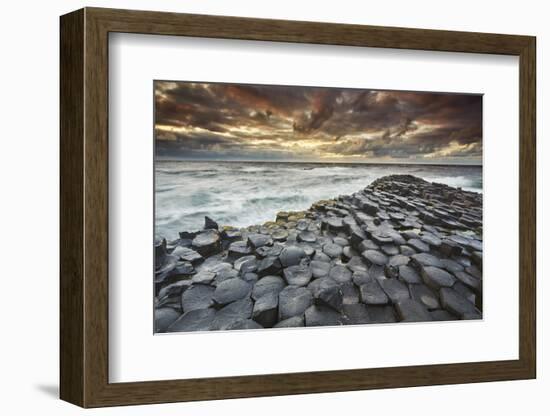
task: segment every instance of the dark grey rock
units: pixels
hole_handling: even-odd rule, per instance
[[[417,230],[405,230],[400,232],[401,236],[406,240],[419,238],[419,234]]]
[[[155,268],[159,268],[162,263],[163,263],[164,257],[167,253],[167,245],[166,240],[162,238],[156,237],[154,241],[155,257]]]
[[[422,283],[422,280],[420,276],[412,267],[405,265],[399,267],[399,278],[405,282],[411,284],[417,284]]]
[[[428,244],[431,248],[436,249],[440,247],[442,242],[440,238],[431,233],[424,232],[420,235],[420,239],[425,243]]]
[[[482,268],[483,258],[483,253],[480,251],[474,251],[472,254],[472,262],[480,268]]]
[[[303,287],[286,286],[279,294],[279,321],[283,320],[293,316],[302,315],[305,311],[313,302],[313,297],[310,291]]]
[[[284,269],[283,273],[287,284],[297,286],[304,286],[308,284],[312,277],[312,271],[309,265],[304,265],[300,264],[300,265],[291,266]]]
[[[353,256],[346,264],[346,266],[353,272],[365,272],[368,270],[368,266],[365,262],[362,257],[358,256]]]
[[[163,258],[163,262],[160,266],[155,272],[155,277],[154,279],[155,283],[160,283],[164,281],[174,270],[178,266],[179,261],[177,257],[172,255],[165,255]]]
[[[163,287],[158,294],[158,298],[161,299],[166,297],[179,296],[181,295],[181,293],[192,285],[193,281],[188,279],[183,279]],[[196,274],[193,278],[197,276]]]
[[[239,272],[233,268],[229,269],[225,268],[216,273],[216,276],[214,281],[215,285],[218,285],[223,282],[230,279],[236,278],[239,276]]]
[[[199,253],[194,250],[190,248],[181,246],[177,246],[172,252],[171,254],[177,257],[183,261],[189,262],[194,265],[195,265],[205,260]]]
[[[242,257],[247,256],[252,254],[252,250],[245,241],[235,241],[230,244],[228,250],[228,259],[234,261]]]
[[[366,200],[362,203],[361,207],[365,213],[369,214],[370,215],[376,215],[378,211],[379,208],[377,204],[373,202]]]
[[[384,305],[388,303],[389,299],[386,294],[382,289],[378,281],[374,280],[373,281],[366,283],[359,288],[362,302],[368,305]]]
[[[300,231],[303,231],[307,230],[310,223],[311,222],[307,219],[299,219],[296,224],[296,229]]]
[[[312,305],[305,310],[305,326],[335,326],[343,324],[343,316],[339,313],[332,309],[322,305]]]
[[[229,304],[225,306],[217,312],[211,326],[212,330],[225,330],[240,321],[251,318],[253,307],[253,302],[248,296],[242,299]]]
[[[359,227],[358,226],[354,226],[351,230],[350,237],[350,242],[354,247],[358,247],[360,243],[361,243],[368,238],[367,237],[363,230]]]
[[[194,284],[182,293],[181,302],[182,309],[184,312],[188,312],[192,310],[200,309],[204,309],[209,307],[214,304],[212,298],[215,290],[212,286],[200,284]]]
[[[242,237],[242,233],[237,229],[226,229],[221,232],[221,236],[223,240],[230,241],[240,240]]]
[[[372,323],[370,316],[368,312],[368,307],[360,302],[356,304],[347,304],[343,305],[343,313],[344,317],[343,322],[346,325],[356,325],[367,324]]]
[[[347,282],[352,280],[352,273],[346,266],[342,265],[335,265],[330,269],[329,273],[329,277],[335,281],[339,283],[342,283]]]
[[[461,272],[464,270],[464,266],[463,266],[459,263],[453,260],[449,259],[441,259],[441,263],[443,264],[443,268],[451,273],[455,274],[455,276],[457,272]]]
[[[262,297],[266,294],[270,293],[274,293],[278,296],[279,293],[286,285],[284,281],[280,276],[266,276],[258,280],[254,285],[252,292],[252,298],[256,300]]]
[[[189,241],[196,237],[199,233],[200,232],[193,232],[181,231],[183,232],[179,232],[180,240],[181,241]]]
[[[281,253],[279,255],[280,262],[283,267],[288,267],[296,265],[300,263],[302,259],[306,257],[306,254],[302,247],[290,245],[282,249]]]
[[[216,275],[216,273],[210,271],[204,270],[203,270],[196,274],[192,277],[192,281],[195,283],[204,284],[211,284],[214,279]]]
[[[310,264],[311,269],[313,278],[320,278],[328,276],[328,275],[330,268],[330,263],[319,261],[313,260]]]
[[[316,304],[325,305],[337,310],[341,309],[343,302],[343,294],[340,289],[340,285],[330,278],[321,278],[312,282],[308,287],[312,294]]]
[[[405,215],[399,212],[389,212],[389,214],[390,218],[397,221],[401,221],[405,219]]]
[[[274,245],[268,249],[266,256],[279,256],[281,253],[284,247],[284,245],[280,243],[274,243]]]
[[[392,323],[397,322],[396,316],[393,307],[389,306],[368,306],[368,311],[370,323]]]
[[[390,279],[397,279],[399,276],[399,271],[398,267],[386,265],[384,268],[384,272],[386,277]]]
[[[358,251],[362,253],[363,252],[367,250],[378,250],[381,248],[371,240],[365,239],[367,240],[363,240],[357,247]]]
[[[459,281],[457,281],[452,287],[453,289],[466,299],[475,305],[476,303],[476,294],[469,288],[465,285]]]
[[[333,239],[333,243],[338,245],[344,248],[350,245],[347,239],[340,237],[334,237]]]
[[[388,262],[388,266],[393,266],[398,267],[403,266],[408,264],[410,260],[410,257],[401,254],[397,254],[389,258]]]
[[[267,246],[262,246],[264,247],[260,247],[254,251],[255,255],[259,258],[261,259],[267,257],[269,254],[271,250],[271,247]]]
[[[221,239],[218,231],[214,230],[205,230],[196,236],[192,241],[192,248],[196,251],[203,256],[210,256],[220,252],[222,248],[221,245]]]
[[[325,228],[334,233],[345,231],[345,225],[342,220],[341,218],[333,217],[329,217],[322,221]]]
[[[475,292],[479,294],[480,292],[481,294],[481,280],[476,278],[465,272],[459,272],[455,273],[455,275],[458,280],[470,288]]]
[[[433,320],[436,321],[450,321],[457,320],[459,319],[447,311],[445,310],[439,309],[437,310],[431,311],[430,314]]]
[[[439,248],[440,252],[444,254],[449,257],[452,256],[456,255],[460,255],[462,252],[462,248],[456,243],[451,240],[447,239],[443,239]]]
[[[369,275],[368,271],[356,271],[355,273],[354,271],[352,278],[353,282],[355,285],[360,286],[364,284],[372,281],[374,279]]]
[[[317,237],[315,233],[310,231],[301,231],[297,236],[297,241],[301,242],[310,243],[315,243],[317,239]]]
[[[241,270],[241,266],[245,263],[251,260],[256,260],[256,257],[253,255],[248,255],[239,258],[235,260],[233,264],[233,268],[239,271]]]
[[[475,306],[452,288],[443,287],[440,291],[440,300],[443,307],[450,312],[461,319],[470,318],[477,316],[477,320],[481,318],[481,314]]]
[[[250,272],[248,272],[241,275],[241,279],[249,283],[254,284],[258,281],[259,277],[256,273]]]
[[[342,247],[336,244],[332,243],[328,243],[324,245],[323,246],[323,252],[328,256],[333,259],[340,257],[343,251]]]
[[[216,314],[215,310],[211,308],[205,309],[196,309],[185,313],[169,327],[168,326],[167,332],[179,332],[202,331],[207,331],[212,329],[212,323]]]
[[[202,269],[200,270],[204,270],[213,272],[217,274],[218,273],[228,271],[233,269],[233,268],[232,264],[225,262],[220,262],[219,258],[218,261],[213,264],[207,264],[210,260],[210,258],[205,261],[206,262],[202,265],[205,266],[209,266]]]
[[[412,248],[406,245],[402,245],[398,248],[400,249],[400,253],[407,256],[411,256],[417,253],[416,252],[413,248]]]
[[[382,266],[386,265],[388,261],[388,257],[384,254],[378,251],[374,250],[367,250],[362,253],[362,257],[367,261],[367,264],[372,265],[377,265]]]
[[[394,304],[406,299],[410,298],[408,287],[400,281],[396,279],[386,279],[380,281],[380,285],[385,293]]]
[[[442,287],[452,287],[456,281],[455,277],[446,271],[437,267],[427,266],[422,268],[421,273],[422,278],[425,283],[430,287],[437,290]]]
[[[428,310],[423,304],[415,300],[411,299],[406,299],[399,301],[396,305],[396,310],[402,322],[417,322],[432,321],[433,319]]]
[[[218,230],[219,227],[218,226],[217,222],[216,222],[209,217],[207,216],[205,216],[204,221],[205,219],[204,229],[209,229]]]
[[[172,296],[166,296],[163,298],[155,298],[154,303],[154,307],[158,309],[163,308],[171,308],[175,310],[179,313],[183,313],[183,311],[181,307],[181,294],[180,296],[176,295]]]
[[[283,229],[277,229],[279,230],[275,230],[271,235],[272,239],[275,241],[281,242],[285,241],[288,237],[288,231],[287,231]]]
[[[380,249],[381,251],[388,256],[394,256],[400,253],[398,247],[392,244],[385,244],[380,247]]]
[[[474,265],[472,265],[465,268],[465,270],[466,272],[476,278],[481,280],[482,276],[482,274],[480,270]]]
[[[419,252],[429,252],[430,248],[428,244],[419,239],[412,239],[408,240],[407,244]]]
[[[382,280],[386,279],[385,272],[385,266],[373,265],[368,270],[369,275],[372,279],[381,280]]]
[[[393,242],[393,238],[390,236],[386,234],[379,232],[374,232],[372,233],[371,233],[370,237],[376,244],[380,245],[389,244]]]
[[[356,286],[353,282],[349,281],[344,283],[340,285],[340,290],[342,294],[342,303],[346,305],[351,304],[360,303],[360,297],[359,292]]]
[[[409,287],[411,295],[413,299],[420,302],[429,309],[431,310],[440,308],[439,298],[437,293],[433,292],[430,288],[423,284],[411,284]]]
[[[193,266],[190,262],[178,262],[178,264],[174,268],[169,274],[170,277],[188,277],[194,274],[195,270]]]
[[[462,246],[469,246],[471,240],[468,238],[464,237],[460,235],[452,235],[448,237],[448,239]]]
[[[266,328],[273,327],[277,321],[278,313],[278,292],[269,292],[264,295],[255,301],[252,315],[253,319]]]
[[[173,324],[179,317],[180,313],[175,310],[171,308],[158,308],[160,309],[155,309],[154,314],[154,324],[155,332],[157,333],[161,332],[165,332],[169,326]]]
[[[262,259],[257,268],[256,274],[261,277],[269,275],[276,275],[280,273],[282,268],[281,263],[278,257],[270,257],[272,256]]]
[[[436,257],[430,254],[426,253],[419,253],[411,256],[411,265],[417,269],[417,270],[421,270],[423,266],[431,266],[440,268],[444,268],[442,262]]]
[[[248,245],[254,250],[258,249],[260,247],[267,246],[271,246],[273,243],[273,241],[269,235],[259,234],[254,233],[248,235]]]
[[[299,246],[303,249],[306,254],[307,257],[312,257],[314,254],[316,250],[310,245],[306,243],[300,243]]]
[[[483,245],[481,241],[475,239],[471,239],[468,245],[471,250],[481,252],[483,251]]]
[[[321,251],[317,249],[313,257],[313,260],[323,262],[330,263],[331,259],[331,258]]]
[[[244,262],[241,265],[241,266],[239,270],[240,275],[244,275],[244,274],[252,272],[256,272],[258,267],[259,262],[255,259],[251,259]]]
[[[347,247],[343,247],[342,258],[344,261],[348,261],[355,256],[359,255],[358,254],[351,246],[345,246]]]
[[[290,318],[283,320],[274,325],[274,328],[286,328],[299,327],[303,327],[305,326],[303,313],[302,315],[290,317]]]
[[[388,236],[390,236],[392,238],[393,242],[393,244],[398,246],[406,244],[406,240],[396,231],[389,230],[388,232]],[[405,222],[401,222],[401,228],[405,227]]]
[[[225,305],[227,304],[243,298],[249,296],[252,286],[247,282],[239,278],[232,278],[222,282],[218,284],[213,295],[213,300],[219,305]]]

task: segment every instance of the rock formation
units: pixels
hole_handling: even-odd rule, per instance
[[[319,201],[303,212],[278,212],[275,221],[240,229],[221,226],[206,216],[204,231],[181,232],[178,240],[170,242],[158,237],[155,242],[155,332],[163,332],[275,328],[467,319],[482,319],[482,195],[407,175],[392,175],[378,179],[361,191],[334,199]]]

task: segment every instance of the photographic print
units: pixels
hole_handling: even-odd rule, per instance
[[[377,324],[482,319],[482,200],[482,94],[216,83],[158,80],[154,82],[154,122],[155,169],[154,314],[155,333]]]

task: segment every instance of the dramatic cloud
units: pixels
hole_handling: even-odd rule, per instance
[[[358,162],[471,163],[480,164],[482,152],[482,99],[481,95],[366,90],[329,88],[177,82],[156,81],[155,86],[155,117],[156,155],[163,158],[255,160],[290,160]]]

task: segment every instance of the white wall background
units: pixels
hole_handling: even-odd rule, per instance
[[[543,415],[550,409],[550,362],[545,355],[549,329],[543,332],[548,310],[543,304],[543,299],[550,299],[549,285],[544,283],[549,262],[544,257],[550,231],[549,223],[542,214],[550,209],[548,194],[543,189],[549,170],[543,165],[550,161],[550,146],[544,140],[545,102],[550,101],[550,86],[546,74],[550,69],[546,62],[550,53],[550,30],[545,2],[526,0],[520,2],[465,0],[458,2],[423,1],[361,2],[350,0],[331,2],[284,0],[270,2],[235,0],[223,2],[212,0],[160,0],[82,1],[54,0],[46,2],[19,1],[4,3],[0,16],[1,43],[0,82],[0,121],[0,159],[2,200],[0,204],[0,277],[2,288],[0,311],[2,338],[0,345],[0,409],[3,414],[36,414],[77,415],[83,410],[58,400],[58,112],[58,41],[58,16],[83,6],[96,6],[303,20],[536,35],[538,39],[538,221],[538,301],[539,359],[537,380],[330,394],[325,394],[91,410],[88,414],[117,415],[160,415],[255,414],[270,415],[312,413],[320,415],[348,412],[423,415],[429,413],[441,413],[446,415],[483,414],[513,415],[518,414]]]

